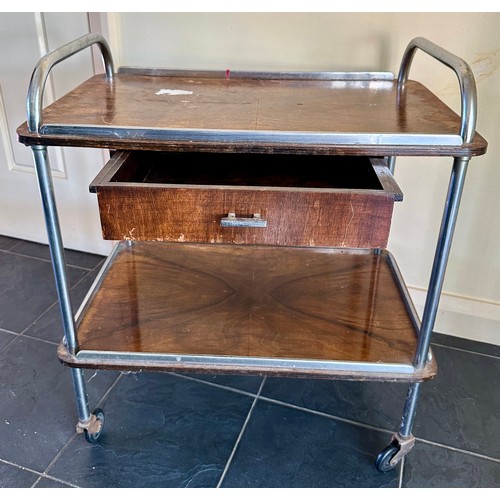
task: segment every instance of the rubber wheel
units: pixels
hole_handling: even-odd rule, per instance
[[[392,465],[391,461],[399,450],[399,446],[395,443],[391,443],[379,454],[377,458],[375,463],[376,467],[379,472],[387,472],[393,469],[397,464]]]
[[[99,431],[95,433],[91,434],[85,428],[84,433],[86,441],[92,444],[93,443],[97,442],[101,435],[104,427],[104,421],[105,419],[103,410],[99,408],[94,409],[94,414],[99,422],[101,422],[101,427]]]

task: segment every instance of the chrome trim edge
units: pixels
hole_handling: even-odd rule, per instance
[[[202,142],[220,142],[233,143],[242,142],[265,143],[298,144],[351,145],[396,146],[460,146],[464,144],[460,135],[434,134],[401,134],[383,133],[379,134],[365,133],[292,132],[288,131],[263,131],[257,132],[250,130],[184,129],[158,128],[121,127],[61,124],[43,125],[41,135],[57,135],[61,136],[78,135],[82,137],[97,137],[101,139],[118,140],[156,140]]]
[[[76,355],[76,359],[80,361],[93,361],[126,362],[136,361],[144,363],[148,361],[161,363],[162,362],[181,365],[199,364],[201,363],[205,366],[215,365],[231,367],[280,368],[312,370],[332,370],[363,373],[393,373],[410,374],[415,373],[415,368],[411,365],[391,363],[364,363],[337,361],[328,361],[269,358],[203,355],[189,355],[150,353],[95,351],[81,350]]]
[[[120,241],[121,242],[117,242],[103,264],[98,274],[86,295],[77,311],[75,315],[75,323],[77,327],[87,309],[94,295],[97,291],[101,285],[110,267],[117,255],[125,246],[124,242]]]
[[[172,77],[226,78],[233,79],[264,79],[297,80],[360,80],[387,81],[396,79],[394,73],[385,71],[375,72],[370,72],[362,71],[358,72],[316,71],[309,72],[303,71],[286,71],[282,72],[276,71],[265,72],[257,71],[245,71],[235,70],[226,75],[226,70],[191,70],[160,68],[146,68],[134,66],[122,66],[118,68],[117,73],[122,74],[131,74],[149,76]]]
[[[477,90],[474,75],[471,68],[467,62],[425,38],[421,37],[417,37],[410,41],[406,49],[402,59],[398,76],[398,97],[403,96],[410,69],[416,51],[418,48],[454,71],[458,79],[461,95],[461,114],[460,135],[463,139],[463,143],[471,143],[474,137],[477,118]]]

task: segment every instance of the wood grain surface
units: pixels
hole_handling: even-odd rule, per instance
[[[297,246],[321,246],[363,248],[382,248],[387,245],[395,195],[393,186],[387,184],[385,191],[368,158],[356,157],[265,155],[257,162],[252,161],[254,155],[194,154],[156,154],[117,152],[91,186],[91,190],[97,192],[100,212],[103,238],[114,240],[143,240]],[[267,227],[222,227],[220,220],[233,212],[239,217],[251,218],[257,212],[267,223]]]
[[[77,328],[79,350],[144,353],[168,353],[178,355],[261,357],[280,359],[329,360],[378,363],[412,363],[416,346],[417,333],[394,276],[387,252],[302,248],[246,247],[158,243],[134,243],[120,251]],[[251,372],[253,368],[242,366],[240,372]],[[300,370],[288,369],[284,372],[297,375]],[[160,363],[155,367],[168,369],[170,365]],[[201,365],[196,368],[202,371],[211,369]],[[143,368],[148,369],[148,362],[143,362]],[[178,363],[175,369],[184,368]]]
[[[452,156],[485,154],[487,142],[477,133],[472,143],[458,146],[411,146],[407,144],[388,146],[361,139],[358,144],[344,145],[325,145],[313,136],[322,133],[368,134],[432,134],[459,135],[460,118],[424,86],[409,80],[404,101],[398,104],[395,81],[369,82],[274,80],[173,77],[117,74],[111,86],[102,75],[95,76],[44,110],[42,119],[46,125],[63,125],[68,135],[55,133],[43,134],[30,133],[24,124],[18,130],[21,143],[32,144],[101,147],[116,149],[249,151],[254,152],[304,152],[317,151],[327,154],[396,155],[439,155]],[[273,132],[301,132],[310,135],[314,144],[280,144],[275,142],[253,143],[250,139],[232,143],[218,139],[215,133],[205,140],[192,141],[174,137],[153,140],[130,134],[135,130],[190,130],[225,131],[229,130]],[[193,93],[188,95],[156,95],[162,89],[178,89]],[[108,132],[89,137],[88,127],[99,127]]]

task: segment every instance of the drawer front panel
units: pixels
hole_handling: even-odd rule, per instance
[[[163,184],[159,181],[142,183],[135,180],[143,178],[143,173],[137,174],[143,167],[138,154],[122,152],[115,154],[91,188],[97,192],[104,238],[114,240],[145,240],[210,243],[365,248],[386,247],[388,238],[395,195],[387,190],[388,183],[383,175],[371,173],[381,185],[379,189],[319,188],[305,188],[259,185],[252,186],[183,184]],[[145,178],[152,179],[151,171],[146,169],[148,173]],[[258,227],[240,227],[237,223],[241,222],[245,225]],[[262,176],[255,181],[262,182]]]
[[[393,201],[389,196],[342,192],[337,193],[270,191],[202,189],[198,188],[103,188],[98,195],[104,239],[119,240],[123,239],[173,241],[300,246],[369,247],[386,247],[392,213]],[[251,218],[257,212],[267,223],[266,227],[221,227],[221,219],[227,217],[230,212],[239,217]]]

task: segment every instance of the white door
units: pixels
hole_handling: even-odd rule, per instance
[[[31,150],[17,141],[16,128],[26,120],[26,95],[31,74],[38,59],[47,52],[89,32],[89,15],[85,13],[0,13],[0,234],[45,243],[47,239],[32,157]],[[49,148],[51,164],[65,247],[107,255],[112,245],[102,240],[95,195],[88,193],[88,185],[106,160],[107,153],[97,149],[65,148]],[[94,74],[93,59],[89,48],[56,66],[47,84],[45,104],[61,96]]]

